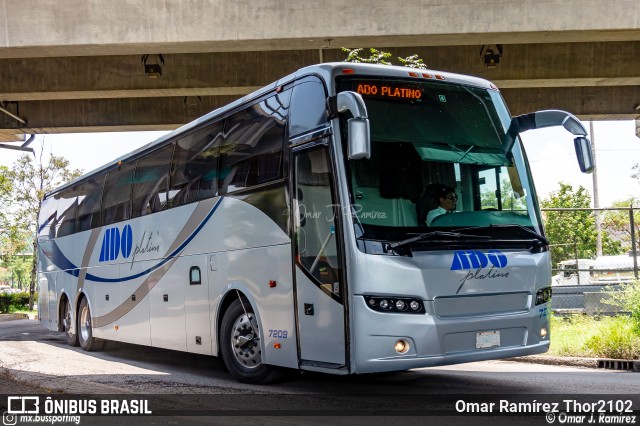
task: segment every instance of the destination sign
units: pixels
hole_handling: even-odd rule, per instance
[[[364,96],[368,96],[384,98],[392,98],[402,100],[418,100],[422,98],[423,94],[422,90],[412,87],[386,84],[382,83],[358,83],[355,89],[356,92]]]

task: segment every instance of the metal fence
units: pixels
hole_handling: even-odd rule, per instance
[[[625,284],[640,279],[640,251],[638,244],[640,233],[640,208],[631,206],[614,208],[542,208],[546,232],[549,239],[552,259],[552,279],[553,295],[552,310],[557,313],[613,314],[620,312],[620,307],[605,302],[611,297],[607,293],[620,290]]]

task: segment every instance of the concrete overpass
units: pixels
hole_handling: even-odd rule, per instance
[[[492,80],[500,87],[514,114],[547,108],[566,109],[585,119],[628,119],[639,115],[635,108],[640,102],[640,8],[637,0],[368,0],[328,0],[311,2],[298,0],[110,0],[0,0],[0,141],[17,140],[29,133],[172,129],[303,66],[322,61],[343,60],[344,56],[339,47],[378,47],[402,57],[418,53],[430,68],[480,76]],[[487,68],[479,56],[483,46],[495,48],[499,43],[504,51],[498,68]],[[159,53],[163,55],[162,76],[150,79],[144,73],[143,55],[150,55],[146,63],[156,64]]]

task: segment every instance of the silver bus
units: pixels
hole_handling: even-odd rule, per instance
[[[48,193],[43,200],[39,223],[39,321],[50,329],[66,333],[68,344],[92,351],[111,340],[222,357],[230,373],[241,382],[271,382],[286,368],[341,374],[382,372],[543,353],[549,348],[550,257],[533,183],[519,133],[540,127],[563,126],[575,137],[576,154],[583,172],[592,170],[590,143],[583,125],[569,113],[553,110],[511,117],[497,87],[486,80],[443,72],[367,64],[327,63],[302,69],[182,127],[141,148]],[[447,189],[456,208],[426,222]]]

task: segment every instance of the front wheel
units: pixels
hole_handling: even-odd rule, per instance
[[[254,313],[249,303],[245,300],[236,299],[229,307],[224,315],[220,329],[220,336],[219,341],[222,358],[228,370],[234,378],[241,382],[263,384],[277,380],[281,375],[281,371],[275,367],[263,364],[261,359],[260,338],[258,324]]]
[[[83,350],[88,351],[94,351],[99,350],[102,348],[104,341],[93,337],[92,332],[91,314],[88,302],[86,298],[83,298],[80,304],[80,307],[78,313],[77,334],[79,338],[79,343]]]

